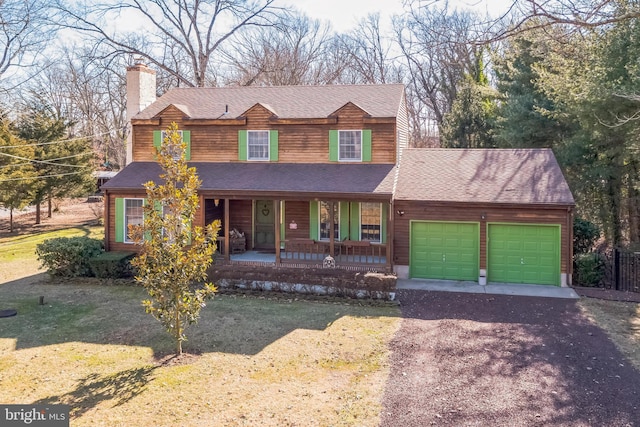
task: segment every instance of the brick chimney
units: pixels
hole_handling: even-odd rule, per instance
[[[126,163],[127,165],[133,161],[132,137],[132,130],[130,122],[131,118],[147,107],[156,100],[156,72],[145,65],[141,57],[134,60],[134,65],[127,67],[126,80],[126,116],[129,129],[126,148]]]

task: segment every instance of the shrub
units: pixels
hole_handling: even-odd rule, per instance
[[[134,252],[122,252],[115,251],[111,252],[104,252],[90,259],[89,262],[92,274],[99,278],[109,278],[114,279],[131,277],[133,276],[132,267],[130,263],[131,259],[136,255]]]
[[[598,226],[589,221],[577,217],[574,218],[573,229],[574,234],[573,241],[573,248],[574,254],[586,253],[590,251],[600,236],[600,230]]]
[[[103,252],[103,242],[97,239],[93,239],[86,237],[74,237],[68,238],[63,237],[45,240],[43,243],[37,245],[36,250],[36,254],[43,267],[46,268],[51,275],[67,277],[91,276],[91,269],[89,264],[89,260]]]
[[[583,253],[581,254],[576,254],[574,258],[574,284],[581,286],[595,287],[600,285],[605,273],[605,264],[603,256],[599,253]]]

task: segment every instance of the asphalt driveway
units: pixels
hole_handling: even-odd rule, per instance
[[[631,366],[601,329],[590,323],[580,311],[575,300],[535,297],[401,290],[397,296],[401,303],[403,318],[401,327],[392,343],[391,374],[385,393],[382,426],[413,426],[640,426],[640,373]]]

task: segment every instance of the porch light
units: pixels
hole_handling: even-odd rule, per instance
[[[405,211],[403,210],[397,210],[396,212],[399,216],[403,216],[405,213]]]
[[[214,203],[215,207],[218,207],[219,206],[219,202],[220,200],[216,198],[215,200],[214,198]]]

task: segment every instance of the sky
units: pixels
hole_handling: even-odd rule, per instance
[[[334,30],[338,32],[345,32],[355,27],[360,20],[372,13],[379,12],[383,22],[387,21],[394,14],[399,14],[403,12],[402,0],[289,0],[289,3],[313,18],[330,21]],[[488,13],[493,14],[506,8],[511,2],[510,0],[449,0],[449,7],[456,7],[473,9],[482,14]],[[425,5],[432,2],[424,0]]]

